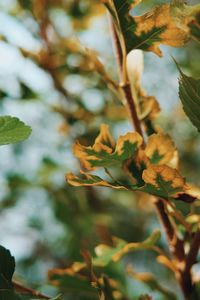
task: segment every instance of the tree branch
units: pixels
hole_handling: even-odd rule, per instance
[[[176,277],[179,283],[183,293],[185,300],[189,300],[189,298],[192,292],[192,281],[190,273],[190,270],[195,261],[198,251],[200,244],[200,231],[196,234],[194,240],[187,258],[186,259],[184,248],[184,241],[178,237],[176,232],[167,213],[166,213],[164,204],[162,199],[157,199],[155,203],[156,208],[161,222],[164,228],[167,238],[169,246],[170,251],[176,264],[177,270]],[[132,93],[130,84],[128,80],[128,75],[124,76],[124,54],[121,47],[120,42],[112,21],[110,21],[116,57],[116,60],[118,64],[119,74],[120,79],[122,82],[121,86],[124,92],[126,103],[127,108],[129,112],[133,126],[138,133],[144,138],[144,136],[139,118],[138,117],[134,100]],[[124,82],[124,77],[126,79]]]
[[[191,245],[190,250],[186,258],[185,272],[190,274],[191,268],[196,261],[197,256],[200,248],[200,229],[198,229],[195,234],[193,240],[192,244]]]

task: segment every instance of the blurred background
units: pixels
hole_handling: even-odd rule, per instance
[[[112,77],[118,79],[106,13],[102,4],[97,0],[0,0],[0,114],[17,116],[33,128],[32,136],[25,142],[10,146],[0,147],[0,244],[10,249],[17,261],[16,278],[28,285],[56,296],[61,290],[64,299],[84,300],[97,298],[85,296],[83,292],[70,291],[53,287],[48,283],[47,274],[49,268],[69,266],[73,261],[81,260],[80,250],[85,248],[92,252],[95,246],[101,242],[107,243],[112,235],[116,236],[130,242],[143,240],[159,225],[153,207],[149,204],[147,196],[130,194],[123,191],[115,191],[105,188],[72,188],[65,181],[65,174],[70,171],[77,172],[80,167],[71,150],[74,141],[78,139],[86,144],[91,144],[98,133],[101,122],[109,124],[114,138],[132,129],[128,117],[121,104],[96,71],[87,52],[79,46],[79,41],[86,47],[94,49]],[[156,123],[172,136],[180,153],[182,174],[189,180],[198,184],[200,160],[200,141],[197,132],[184,115],[178,96],[178,73],[171,57],[175,57],[187,74],[198,77],[200,73],[199,44],[191,42],[183,49],[161,48],[165,56],[161,59],[150,53],[144,53],[145,71],[143,77],[143,87],[149,95],[155,95],[160,104],[162,111]],[[167,279],[170,287],[180,293],[173,278],[167,270],[153,260],[154,254],[145,252],[130,254],[125,260],[132,264],[137,271],[151,271],[158,276],[161,283]],[[121,282],[125,294],[132,299],[136,299],[141,293],[150,291],[149,287],[137,282],[125,275],[123,261],[110,269]],[[156,4],[168,1],[144,0],[142,5],[134,10],[134,14],[139,14]],[[150,292],[157,299],[167,299],[158,292]],[[163,247],[167,247],[164,237],[161,242]],[[119,169],[116,176],[122,176]]]

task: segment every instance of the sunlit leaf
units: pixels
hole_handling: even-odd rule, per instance
[[[157,133],[159,134],[154,134],[149,137],[145,150],[145,153],[150,160],[151,164],[167,164],[171,161],[175,154],[176,149],[174,144],[169,135],[162,133]]]
[[[197,36],[197,26],[195,22],[197,22],[200,10],[200,6],[199,4],[192,6],[187,5],[180,1],[177,1],[172,4],[165,4],[157,6],[150,11],[140,16],[131,17],[129,13],[130,9],[141,2],[140,0],[125,1],[121,0],[104,0],[113,18],[121,43],[125,45],[127,53],[134,49],[139,49],[151,51],[162,57],[162,53],[159,48],[159,44],[163,44],[174,47],[182,47],[193,35]],[[192,27],[192,23],[196,25],[196,27]]]
[[[107,125],[103,124],[99,135],[96,139],[94,145],[87,147],[80,144],[76,143],[73,148],[75,156],[79,159],[81,163],[87,170],[91,170],[100,167],[106,167],[114,165],[120,165],[124,161],[128,159],[133,156],[142,143],[142,137],[136,132],[132,133],[128,133],[123,136],[120,136],[115,146],[115,143],[110,133]]]
[[[29,136],[31,132],[31,128],[18,119],[19,118],[8,116],[1,116],[0,119],[0,145],[3,145],[15,143],[22,141],[29,137]]]
[[[168,165],[150,165],[147,169],[143,171],[143,175],[142,176],[146,184],[145,186],[141,188],[141,190],[154,195],[168,199],[172,197],[176,197],[179,193],[184,192],[186,188],[185,181],[185,179],[181,176],[177,170],[167,166]]]

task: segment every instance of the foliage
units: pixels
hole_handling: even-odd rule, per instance
[[[199,87],[200,81],[193,78],[187,76],[179,69],[180,70],[179,89],[179,93],[183,106],[185,112],[193,124],[198,130],[199,131],[200,130],[199,117],[198,115],[199,111],[200,98],[199,97]]]
[[[44,155],[40,160],[40,164],[31,175],[24,154],[27,150],[23,144],[13,146],[12,150],[18,159],[20,154],[27,170],[23,173],[16,169],[5,175],[9,191],[0,203],[3,212],[20,203],[30,192],[33,201],[25,212],[28,216],[33,203],[39,203],[45,195],[47,200],[29,221],[29,227],[40,235],[31,253],[17,262],[19,273],[24,273],[24,280],[16,273],[13,279],[15,261],[9,250],[0,245],[0,298],[8,300],[33,299],[121,300],[148,299],[199,299],[199,276],[195,269],[199,263],[198,253],[200,245],[199,210],[200,194],[194,169],[199,167],[198,155],[193,154],[198,150],[198,134],[189,124],[183,135],[178,133],[178,120],[185,128],[185,118],[181,113],[171,112],[167,122],[155,96],[149,95],[143,88],[142,77],[144,69],[143,55],[150,60],[150,51],[160,57],[164,54],[159,48],[165,45],[177,48],[186,47],[184,54],[199,48],[197,43],[186,44],[191,40],[199,41],[200,21],[200,4],[190,5],[182,1],[165,2],[151,1],[152,9],[146,1],[128,0],[73,0],[29,1],[17,0],[6,13],[12,21],[17,20],[29,33],[30,40],[35,41],[35,47],[12,40],[6,32],[2,36],[3,43],[18,49],[18,53],[23,62],[38,68],[38,86],[41,73],[50,82],[45,95],[37,90],[19,73],[16,77],[21,95],[14,97],[3,86],[1,93],[2,103],[10,103],[8,97],[20,104],[21,110],[34,103],[37,114],[42,111],[40,131],[45,128],[44,136],[39,132],[35,120],[31,124],[39,145],[46,144],[49,151],[54,147],[58,150],[57,155]],[[179,95],[185,113],[196,128],[200,131],[199,110],[199,80],[193,78],[193,72],[198,74],[198,67],[194,70],[186,59],[177,64],[180,73],[179,84]],[[0,145],[20,142],[30,135],[32,129],[15,117],[1,116],[0,121]],[[95,19],[104,25],[108,12],[115,55],[110,50],[107,40],[102,52],[90,49],[84,41],[84,35],[96,27]],[[56,138],[51,140],[55,130],[48,118],[53,115],[58,118]],[[47,215],[38,216],[46,209],[51,209],[51,220],[46,219]],[[155,211],[166,234],[160,231]],[[48,286],[41,273],[48,271]],[[128,117],[132,126],[124,133]],[[190,78],[182,71],[183,67],[191,74]],[[71,148],[78,161],[72,161]],[[99,35],[93,43],[104,39]],[[94,103],[95,99],[100,99],[100,105]],[[68,184],[64,182],[65,169]],[[34,148],[34,141],[27,141]],[[142,4],[145,11],[139,11]],[[118,64],[119,75],[115,73]],[[167,89],[164,84],[162,94]],[[53,230],[60,225],[58,232]],[[160,81],[169,79],[160,77]],[[44,111],[49,113],[43,116]]]

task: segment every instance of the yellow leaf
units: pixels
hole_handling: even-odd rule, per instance
[[[138,148],[142,145],[143,141],[142,137],[136,132],[132,133],[128,132],[130,133],[125,134],[124,136],[120,136],[117,142],[116,148],[116,152],[120,157],[123,154],[126,142],[127,143],[132,145],[137,144],[137,148]],[[132,149],[129,150],[132,151]],[[131,153],[130,154],[131,156]]]
[[[115,142],[110,133],[108,125],[104,124],[101,125],[100,133],[95,140],[95,145],[100,143],[101,144],[107,145],[109,148],[114,149],[115,146]]]
[[[88,170],[93,170],[98,167],[108,167],[108,166],[120,164],[134,155],[139,147],[142,145],[143,140],[141,136],[136,132],[132,133],[128,133],[124,135],[119,137],[116,146],[114,141],[110,133],[107,125],[103,124],[101,127],[100,133],[96,139],[94,145],[87,147],[82,145],[77,142],[73,148],[74,153],[80,161],[83,167]]]
[[[170,167],[166,165],[154,165],[152,164],[147,167],[147,169],[143,171],[142,177],[144,181],[146,184],[142,187],[139,189],[142,191],[168,200],[172,198],[176,198],[184,201],[183,197],[179,198],[182,193],[184,194],[187,189],[187,185],[185,183],[185,179],[181,176],[177,170]]]
[[[163,180],[165,182],[171,182],[171,184],[172,188],[176,189],[177,188],[185,188],[185,179],[181,176],[177,170],[169,167],[165,165],[150,165],[147,169],[143,171],[143,180],[147,183],[152,185],[156,187],[159,187],[159,184],[157,180],[158,176],[160,176]]]
[[[106,124],[102,124],[101,126],[100,133],[97,137],[93,146],[91,147],[92,146],[87,147],[82,145],[78,142],[74,144],[73,148],[73,152],[75,156],[79,159],[83,167],[88,170],[93,170],[94,168],[91,163],[90,161],[99,159],[95,154],[95,152],[100,152],[102,151],[107,153],[110,154],[112,153],[114,149],[115,143],[109,131],[109,129],[107,125]]]
[[[175,146],[173,142],[168,134],[160,133],[156,134],[154,134],[149,137],[145,151],[145,153],[152,163],[161,165],[162,164],[168,164],[173,158],[175,154],[176,150]]]
[[[136,30],[135,35],[139,37],[154,31],[155,36],[159,34],[159,38],[150,46],[148,50],[156,53],[157,55],[162,56],[162,52],[159,48],[159,44],[163,44],[174,47],[182,47],[190,38],[190,29],[189,24],[196,19],[196,16],[200,9],[198,6],[188,6],[183,4],[178,6],[171,4],[164,4],[157,7],[151,11],[141,16],[137,16],[133,18],[136,24]]]

